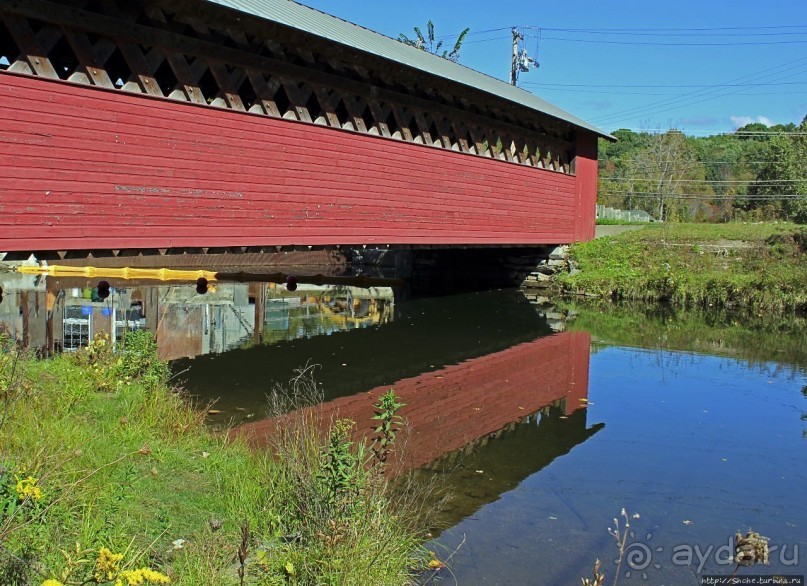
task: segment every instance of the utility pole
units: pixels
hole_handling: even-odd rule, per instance
[[[521,34],[515,26],[511,30],[513,39],[512,46],[512,55],[510,77],[510,85],[517,86],[517,78],[519,67],[519,42],[524,40],[523,34]]]
[[[534,59],[529,56],[526,48],[521,48],[520,45],[524,40],[524,36],[515,26],[511,30],[513,38],[510,78],[510,85],[517,86],[518,74],[522,72],[525,73],[529,71],[531,67],[535,68],[539,68],[539,63]]]

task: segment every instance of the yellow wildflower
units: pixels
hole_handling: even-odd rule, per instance
[[[61,582],[57,580],[53,579],[47,579],[40,585],[43,586],[63,586],[65,585]]]
[[[113,579],[118,572],[120,561],[124,558],[123,554],[115,554],[105,547],[101,547],[96,562],[96,568],[95,575],[96,581],[100,582],[104,579],[108,581]]]
[[[444,568],[445,564],[438,559],[436,553],[433,551],[429,551],[431,558],[427,565],[430,570],[438,570]]]
[[[37,501],[41,499],[43,495],[41,488],[37,486],[38,479],[29,475],[25,478],[19,479],[16,485],[16,490],[20,499],[29,499]]]
[[[170,584],[170,578],[162,573],[146,568],[141,568],[134,570],[124,570],[118,577],[115,586],[139,586],[143,584],[165,585]]]

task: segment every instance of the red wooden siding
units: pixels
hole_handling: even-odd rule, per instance
[[[581,400],[587,398],[591,338],[587,332],[566,332],[514,346],[505,350],[396,382],[392,387],[407,405],[400,411],[412,429],[406,438],[407,467],[420,467],[433,461],[445,453],[458,450],[470,442],[494,432],[563,398],[567,414],[586,405]],[[385,386],[331,401],[323,406],[322,415],[325,422],[337,417],[354,419],[358,436],[369,432],[375,425],[372,404],[391,387]],[[246,435],[255,446],[263,445],[275,426],[275,420],[265,420],[243,425],[235,431]]]
[[[598,168],[598,137],[592,133],[580,130],[578,134],[576,166],[577,192],[577,212],[575,234],[577,241],[586,241],[592,239],[595,233]]]
[[[281,245],[366,244],[558,244],[592,237],[596,175],[596,137],[581,132],[575,176],[404,142],[301,123],[0,72],[0,158],[0,251]]]

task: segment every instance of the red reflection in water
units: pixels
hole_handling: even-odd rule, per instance
[[[400,413],[407,421],[409,430],[402,437],[406,447],[405,468],[421,467],[435,460],[443,454],[454,451],[481,437],[496,432],[514,421],[518,421],[548,405],[564,400],[566,415],[584,406],[588,391],[590,336],[587,332],[564,332],[413,377],[400,380],[392,386],[406,405]],[[391,386],[382,386],[347,397],[339,398],[314,408],[320,410],[324,423],[340,417],[355,420],[357,438],[369,433],[375,424],[373,405]],[[245,434],[254,446],[262,447],[279,421],[270,419],[246,424],[237,429],[234,433]]]

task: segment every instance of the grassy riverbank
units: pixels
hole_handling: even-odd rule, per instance
[[[348,423],[338,423],[323,437],[309,421],[289,422],[281,443],[262,453],[252,453],[242,441],[211,432],[204,424],[204,414],[193,409],[186,399],[169,387],[167,366],[156,359],[149,334],[137,333],[123,354],[112,354],[106,345],[96,342],[88,350],[43,360],[18,355],[8,343],[0,344],[0,574],[1,584],[164,584],[184,585],[271,584],[404,584],[424,562],[416,522],[382,475],[366,470],[361,455],[345,433]]]
[[[567,292],[617,300],[661,301],[680,306],[743,308],[755,311],[769,310],[786,311],[807,311],[807,228],[789,224],[673,224],[651,225],[636,231],[571,246],[571,257],[579,272],[561,276],[557,282]]]

